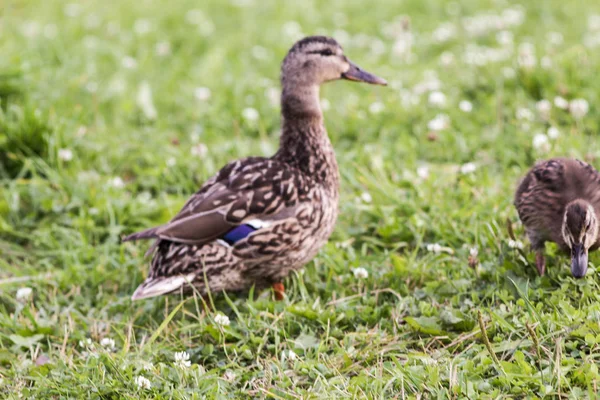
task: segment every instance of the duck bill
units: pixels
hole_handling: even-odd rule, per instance
[[[342,78],[353,81],[369,83],[370,84],[383,85],[383,86],[387,85],[387,81],[372,74],[368,72],[363,70],[355,64],[349,61],[349,69],[342,74]]]
[[[574,244],[571,250],[571,269],[572,275],[576,278],[581,278],[585,276],[587,270],[588,260],[588,253],[582,244]]]

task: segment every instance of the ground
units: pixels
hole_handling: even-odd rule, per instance
[[[7,0],[2,5],[0,23],[0,397],[7,398],[294,398],[581,398],[598,396],[600,345],[599,256],[594,254],[585,280],[571,278],[567,258],[549,244],[547,276],[539,278],[512,200],[517,181],[536,160],[556,155],[579,157],[598,166],[600,7],[596,1],[476,1],[454,2],[411,0],[282,2],[249,0],[91,1],[82,2]],[[287,299],[278,303],[270,291],[237,295],[215,294],[207,312],[199,299],[175,296],[132,302],[129,297],[148,272],[147,243],[120,243],[120,236],[169,220],[201,183],[228,161],[248,155],[271,155],[277,148],[279,131],[278,78],[280,61],[294,41],[308,33],[336,36],[352,61],[391,82],[387,88],[343,82],[328,83],[321,92],[327,127],[336,151],[342,175],[340,218],[331,240],[304,270],[286,281]]]

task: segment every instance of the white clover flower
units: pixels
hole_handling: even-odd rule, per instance
[[[105,348],[109,350],[114,350],[115,346],[115,341],[111,338],[102,338],[100,342],[100,345]]]
[[[595,14],[588,16],[588,29],[591,31],[600,31],[600,15],[596,14]]]
[[[122,188],[126,185],[125,184],[123,180],[121,177],[114,177],[109,180],[109,185],[115,188]]]
[[[543,56],[540,62],[542,68],[547,69],[548,69],[552,68],[553,64],[552,59],[548,56]]]
[[[63,148],[58,150],[58,158],[63,161],[71,161],[73,158],[73,154],[72,150],[65,148]]]
[[[210,99],[211,95],[211,91],[209,88],[205,87],[198,87],[194,89],[194,95],[197,100],[202,101],[206,101]]]
[[[174,365],[177,367],[182,369],[189,368],[191,365],[190,357],[188,353],[184,351],[180,352],[178,352],[174,353]]]
[[[74,3],[69,3],[64,6],[63,11],[66,16],[71,18],[76,17],[80,15],[82,11],[82,7],[80,4]]]
[[[432,36],[433,40],[439,43],[443,43],[448,41],[456,36],[456,32],[457,30],[454,24],[447,22],[443,23],[437,28],[433,31]]]
[[[87,132],[87,127],[85,126],[79,126],[75,134],[76,137],[80,138],[84,136]]]
[[[450,121],[449,117],[447,115],[443,114],[439,114],[433,119],[428,122],[427,126],[429,130],[434,131],[440,131],[445,129],[449,127]]]
[[[44,27],[43,31],[44,35],[47,39],[55,39],[58,33],[58,29],[56,25],[57,24],[46,24]]]
[[[177,162],[175,157],[169,157],[166,161],[166,165],[169,167],[171,167],[175,166]]]
[[[85,17],[84,24],[84,26],[88,29],[95,29],[99,27],[101,23],[102,22],[100,17],[96,14],[90,14]]]
[[[364,268],[363,267],[360,267],[352,269],[353,274],[356,279],[367,279],[369,275],[368,271]]]
[[[525,13],[523,9],[519,7],[515,7],[509,8],[503,10],[501,17],[501,21],[505,23],[506,25],[511,26],[519,26],[524,22],[525,18]]]
[[[157,111],[154,105],[153,98],[152,89],[150,85],[147,81],[141,82],[138,90],[137,99],[137,104],[146,118],[149,120],[155,120],[157,117]]]
[[[148,372],[153,370],[154,366],[155,365],[151,362],[144,362],[142,367],[144,371],[146,371]]]
[[[548,100],[544,99],[539,101],[536,104],[536,108],[538,112],[543,119],[548,119],[551,111],[552,105]]]
[[[80,340],[78,343],[78,345],[82,348],[88,348],[92,346],[93,344],[92,340],[89,338],[84,339],[86,340]]]
[[[428,100],[429,104],[436,107],[443,107],[446,103],[446,98],[445,94],[439,91],[434,91],[429,93]]]
[[[137,68],[138,63],[136,59],[130,56],[125,56],[121,61],[122,66],[127,69],[133,69]]]
[[[383,103],[381,102],[373,102],[369,107],[369,112],[372,114],[378,114],[384,111],[385,107]]]
[[[369,45],[371,54],[375,55],[376,56],[380,56],[384,54],[386,54],[387,50],[385,43],[381,40],[376,38],[373,38],[370,43]]]
[[[228,316],[221,314],[217,314],[214,318],[214,320],[217,325],[224,326],[229,326],[230,324],[230,320]]]
[[[535,67],[537,63],[537,59],[535,53],[535,47],[530,43],[522,43],[519,47],[518,60],[518,64],[522,67],[527,69],[531,69]]]
[[[142,376],[137,376],[134,380],[135,384],[141,389],[145,389],[146,390],[151,388],[151,384],[150,380]]]
[[[320,99],[320,105],[322,110],[325,111],[329,110],[331,108],[331,104],[328,99]]]
[[[91,81],[86,83],[85,88],[88,92],[92,93],[96,93],[98,89],[98,83],[94,82],[95,81]]]
[[[157,55],[163,57],[169,55],[171,52],[171,44],[167,41],[161,41],[157,43],[155,47],[155,51]]]
[[[575,99],[570,101],[569,106],[569,110],[572,115],[577,119],[583,118],[588,112],[589,110],[589,106],[588,102],[584,99],[578,98],[580,99]]]
[[[552,44],[553,45],[559,45],[563,43],[564,39],[563,34],[559,32],[553,31],[555,32],[548,32],[547,37],[548,42]]]
[[[93,358],[95,359],[99,358],[99,354],[97,352],[93,351],[87,352],[89,351],[84,351],[81,353],[84,358],[89,359]]]
[[[556,96],[554,99],[554,104],[557,108],[565,110],[568,109],[569,105],[569,104],[568,100],[560,96]]]
[[[496,34],[496,39],[499,44],[503,46],[507,46],[512,45],[514,40],[514,36],[512,32],[508,31],[501,31]]]
[[[532,143],[533,147],[538,150],[547,151],[549,150],[549,143],[547,135],[543,133],[536,133],[533,138]]]
[[[372,201],[372,197],[369,192],[363,192],[360,197],[361,200],[366,203],[371,203]]]
[[[208,154],[208,147],[203,143],[198,143],[190,148],[191,155],[202,158]]]
[[[437,243],[433,243],[435,244],[428,244],[426,247],[427,251],[432,252],[437,254],[442,252],[443,251],[443,247],[439,244]]]
[[[297,359],[298,358],[296,353],[292,350],[283,350],[281,354],[281,357],[282,361],[288,360],[293,361]]]
[[[223,379],[230,382],[235,380],[237,376],[234,372],[230,370],[226,370],[224,374],[223,375]]]
[[[264,60],[268,59],[270,55],[269,51],[265,48],[261,46],[253,46],[251,50],[251,52],[254,58],[258,60]]]
[[[245,108],[242,112],[242,116],[246,121],[250,122],[254,122],[258,120],[259,118],[259,114],[257,110],[253,108],[249,107]]]
[[[418,167],[417,168],[416,172],[418,177],[422,179],[427,179],[429,176],[429,167],[426,165],[422,165]]]
[[[508,246],[511,248],[516,249],[523,249],[524,247],[523,243],[521,241],[517,240],[510,239],[508,242]]]
[[[203,12],[201,10],[197,9],[192,9],[186,12],[185,18],[186,22],[187,22],[192,25],[199,25],[205,21],[205,17]]]
[[[24,303],[30,300],[32,296],[33,293],[32,288],[27,287],[23,287],[18,289],[15,297],[18,302]]]
[[[516,118],[520,120],[531,121],[535,118],[533,114],[529,109],[523,107],[519,107],[516,111]]]
[[[280,105],[280,101],[281,93],[279,89],[274,87],[270,87],[265,90],[265,95],[271,105],[271,106],[276,107]]]
[[[468,113],[472,111],[473,107],[472,103],[470,101],[466,100],[463,100],[459,102],[459,109],[464,112],[466,112]]]
[[[395,40],[392,48],[392,52],[397,56],[401,57],[405,59],[410,59],[412,53],[413,35],[408,29],[398,34],[395,38]]]
[[[475,172],[477,168],[476,164],[472,162],[470,162],[463,164],[460,168],[460,172],[463,174],[469,174]]]
[[[134,23],[134,25],[133,29],[137,35],[144,35],[150,32],[152,28],[152,25],[150,21],[146,19],[137,19]]]
[[[302,28],[301,27],[299,23],[295,21],[289,21],[285,23],[284,23],[282,27],[282,28],[284,35],[290,37],[288,38],[296,39],[302,36],[303,36]]]
[[[455,58],[454,54],[448,51],[444,51],[440,56],[440,64],[443,66],[449,66],[455,63]]]
[[[551,139],[555,139],[559,137],[560,136],[560,132],[559,129],[553,126],[552,126],[548,128],[547,132],[547,136]]]
[[[478,255],[478,251],[477,247],[472,247],[469,251],[470,256],[473,257],[477,257]]]
[[[516,74],[514,69],[509,67],[505,67],[503,68],[502,69],[502,73],[505,79],[511,79],[515,78]]]

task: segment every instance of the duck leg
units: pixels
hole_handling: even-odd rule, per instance
[[[284,298],[285,293],[285,289],[283,284],[282,282],[272,283],[272,288],[274,292],[275,296],[276,301],[282,301]]]
[[[545,262],[544,249],[537,249],[536,252],[536,267],[540,276],[544,276],[545,272]]]
[[[540,276],[543,276],[545,273],[545,257],[544,253],[545,249],[545,240],[535,230],[525,229],[531,243],[531,247],[534,252],[535,250],[536,260],[536,268]]]

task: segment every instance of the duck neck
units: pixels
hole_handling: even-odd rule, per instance
[[[275,158],[297,168],[317,181],[333,189],[337,194],[339,182],[339,173],[334,151],[325,128],[319,98],[319,86],[296,86],[284,84],[281,100],[282,118],[282,132],[280,140],[280,147]]]

